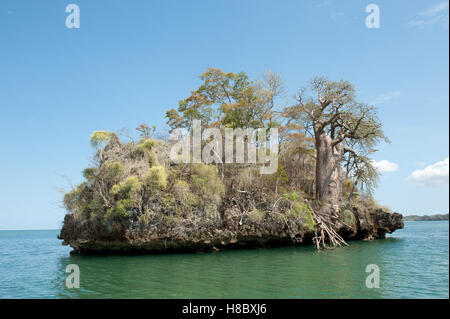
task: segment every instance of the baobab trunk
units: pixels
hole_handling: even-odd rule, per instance
[[[323,212],[326,213],[336,215],[339,213],[339,209],[341,190],[341,163],[343,152],[342,142],[334,146],[333,145],[333,141],[331,137],[323,131],[316,134],[316,142],[315,140],[317,154],[316,165],[316,198],[320,200],[323,204]]]

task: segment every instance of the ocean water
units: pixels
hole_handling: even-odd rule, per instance
[[[56,238],[58,230],[28,231],[0,231],[0,298],[449,298],[449,223],[445,221],[429,222],[405,222],[405,229],[396,231],[387,239],[364,242],[350,242],[350,247],[318,252],[311,246],[302,246],[266,249],[222,251],[221,252],[162,255],[118,256],[71,256],[69,247],[62,246]],[[66,288],[66,266],[70,264],[77,264],[80,270],[80,288]],[[366,267],[370,263],[379,267],[380,288],[366,288]]]

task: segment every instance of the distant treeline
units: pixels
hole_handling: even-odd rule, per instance
[[[449,214],[437,214],[433,215],[428,215],[420,216],[416,215],[404,216],[404,221],[431,221],[448,220],[449,218]]]

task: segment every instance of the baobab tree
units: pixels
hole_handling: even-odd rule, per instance
[[[309,87],[301,89],[296,98],[296,104],[285,109],[284,116],[291,122],[297,122],[303,125],[305,129],[314,139],[316,155],[315,193],[317,199],[324,203],[322,211],[334,215],[338,214],[342,196],[341,192],[342,172],[342,162],[346,153],[351,153],[353,159],[356,159],[368,150],[381,141],[388,141],[383,132],[381,123],[378,119],[376,109],[372,106],[356,101],[355,96],[355,89],[349,81],[330,81],[326,78],[316,77],[311,82]],[[364,161],[367,169],[374,171],[370,161]]]

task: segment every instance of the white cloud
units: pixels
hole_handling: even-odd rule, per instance
[[[447,1],[442,1],[427,9],[419,13],[419,16],[425,16],[432,17],[437,15],[443,12],[443,11],[447,11],[449,7],[449,2]]]
[[[391,162],[387,160],[382,160],[378,162],[374,160],[372,160],[372,165],[380,172],[393,172],[398,170],[398,164]]]
[[[331,6],[332,3],[331,2],[327,0],[322,0],[324,1],[317,1],[315,5],[315,7],[319,8],[323,7],[327,7]]]
[[[394,91],[387,93],[378,95],[371,103],[371,104],[375,106],[376,105],[382,104],[392,99],[401,95],[401,92],[399,91]]]
[[[409,182],[414,185],[427,186],[432,186],[449,185],[449,156],[443,161],[441,161],[434,164],[426,167],[422,169],[414,171],[408,178]]]
[[[418,13],[416,18],[408,22],[408,26],[417,28],[421,29],[426,25],[439,24],[444,28],[448,29],[449,21],[449,0],[445,1],[442,1]]]
[[[425,25],[425,21],[423,20],[412,20],[414,21],[409,21],[408,24],[409,27],[414,27],[421,28]]]
[[[420,162],[415,162],[414,165],[419,167],[423,167],[427,165],[426,164],[425,162],[418,161]]]

